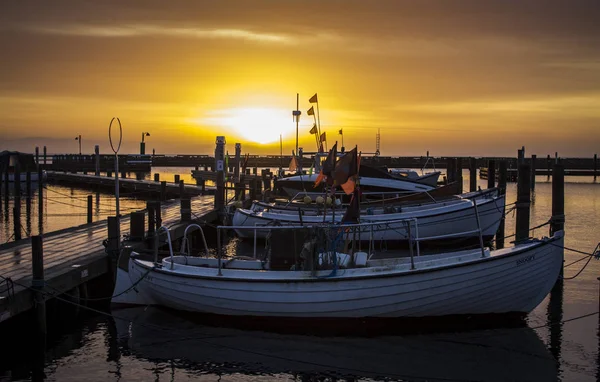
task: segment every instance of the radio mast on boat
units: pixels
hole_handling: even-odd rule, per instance
[[[380,129],[378,129],[378,131],[376,135],[376,148],[375,155],[378,156],[380,155]]]

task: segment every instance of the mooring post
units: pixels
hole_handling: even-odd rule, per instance
[[[463,193],[463,185],[462,164],[462,158],[458,157],[457,159],[456,157],[456,167],[455,171],[456,175],[456,180],[458,183],[458,193],[461,194]]]
[[[100,176],[100,158],[99,149],[99,145],[95,145],[95,174],[96,176]]]
[[[157,231],[162,225],[162,209],[161,202],[159,201],[155,201],[155,208],[154,208],[156,223]]]
[[[564,166],[561,162],[554,164],[552,176],[552,214],[550,228],[550,234],[553,235],[558,231],[564,230],[565,217],[564,212]],[[563,268],[561,268],[559,280],[562,280]],[[564,259],[564,251],[563,249],[562,254]]]
[[[551,179],[550,178],[552,166],[551,168],[551,157],[549,153],[547,156],[547,180]]]
[[[20,214],[20,208],[16,207],[13,207],[13,211],[14,231],[14,240],[17,241],[22,239],[21,229]]]
[[[31,196],[32,187],[32,182],[31,171],[28,169],[26,172],[26,197],[28,200]]]
[[[535,182],[536,168],[536,163],[537,155],[533,154],[532,153],[531,160],[531,190],[534,191],[535,189]]]
[[[156,182],[160,182],[160,175],[159,173],[155,173],[154,176],[154,181]]]
[[[8,204],[9,196],[9,172],[7,171],[5,172],[4,173],[4,183],[3,181],[4,186],[4,190],[5,204]]]
[[[161,181],[160,190],[160,200],[162,201],[166,201],[167,197],[167,182],[165,181]]]
[[[238,182],[240,178],[240,168],[241,148],[241,143],[236,143],[235,146],[234,173],[234,177],[236,182]]]
[[[39,231],[40,235],[43,234],[43,223],[44,219],[43,214],[43,200],[44,196],[43,189],[43,183],[42,179],[43,171],[41,166],[38,166],[38,221]]]
[[[155,211],[155,202],[151,201],[147,201],[146,204],[146,209],[148,213],[148,236],[152,236],[154,233],[156,228]]]
[[[180,199],[180,208],[181,220],[182,222],[191,221],[191,200],[188,198],[184,198]]]
[[[92,210],[93,204],[92,206],[93,197],[92,195],[88,195],[87,198],[87,224],[91,224],[92,222]]]
[[[34,307],[36,314],[37,332],[44,337],[47,333],[46,322],[46,311],[45,300],[43,291],[45,284],[44,275],[43,252],[43,239],[41,235],[31,236],[32,252],[32,278],[31,285],[34,292],[34,300],[35,302]]]
[[[454,180],[455,172],[453,158],[447,158],[446,161],[446,171],[447,181],[448,183],[452,183]]]
[[[107,218],[108,241],[107,242],[107,250],[112,253],[115,257],[118,256],[120,245],[120,228],[119,221],[118,217],[111,216]]]
[[[35,162],[37,166],[40,166],[39,149],[39,148],[37,145],[35,148]]]
[[[224,178],[225,174],[224,157],[224,147],[226,142],[224,136],[217,136],[216,141],[215,156],[216,178],[216,191],[214,201],[214,206],[216,210],[220,211],[223,209],[225,202],[225,195]]]
[[[496,161],[492,159],[491,159],[489,160],[488,161],[487,182],[487,188],[490,189],[495,187],[496,175]]]
[[[43,148],[43,161],[44,167],[46,166],[47,162],[47,149],[45,145]]]
[[[128,176],[127,175],[126,171],[122,171],[121,174],[121,178],[124,179]]]
[[[14,166],[14,206],[13,210],[14,228],[14,237],[15,241],[22,239],[21,230],[21,224],[20,220],[21,210],[21,187],[20,189],[21,183],[20,179],[21,175],[20,170],[20,165],[18,161]]]
[[[503,160],[499,162],[499,181],[498,183],[499,195],[506,195],[507,179],[507,161]],[[499,249],[504,248],[505,240],[505,216],[503,213],[496,235],[496,248]]]
[[[185,197],[185,185],[184,180],[180,180],[178,181],[179,187],[179,193],[180,199]]]
[[[107,177],[112,178],[112,171],[110,170],[108,170],[106,171]]]
[[[197,177],[196,180],[196,184],[201,187],[201,194],[204,195],[206,190],[205,187],[205,182],[204,178],[200,177]]]
[[[145,215],[146,215],[144,211],[135,211],[130,214],[130,235],[129,240],[140,241],[144,239],[145,229]]]
[[[521,161],[518,168],[517,200],[516,203],[516,228],[515,233],[516,235],[515,242],[520,242],[529,239],[530,209],[530,182],[531,178],[530,173],[530,165]]]
[[[174,177],[174,182],[175,184],[179,184],[180,179],[180,175],[179,174],[175,174]]]
[[[253,178],[249,180],[249,196],[250,200],[254,200],[257,198],[256,191],[256,180],[257,179]]]

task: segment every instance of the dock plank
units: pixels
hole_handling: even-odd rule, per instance
[[[44,265],[46,282],[51,286],[64,292],[83,282],[93,278],[107,271],[109,262],[102,243],[107,237],[107,220],[96,222],[54,232],[44,234]],[[31,285],[32,261],[31,239],[25,239],[0,246],[0,275],[14,280],[14,293],[8,306],[6,306],[7,298],[0,300],[5,305],[0,305],[0,322],[14,315],[31,308],[33,303],[30,292],[27,288],[19,285]],[[163,225],[177,228],[185,223],[180,224],[180,200],[165,201],[161,206],[161,216]],[[210,196],[191,197],[192,213],[192,219],[205,219],[213,213],[214,198]],[[121,219],[121,235],[128,235],[130,226],[130,215],[124,215]],[[7,291],[0,287],[0,296],[7,297]]]

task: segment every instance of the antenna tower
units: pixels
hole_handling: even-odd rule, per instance
[[[378,131],[376,135],[376,148],[375,155],[378,156],[380,155],[380,137],[381,139],[380,133],[380,129],[378,129]]]

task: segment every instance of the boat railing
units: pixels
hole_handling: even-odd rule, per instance
[[[400,223],[406,225],[411,261],[411,269],[415,269],[413,249],[413,242],[416,249],[416,256],[420,258],[420,242],[423,241],[435,240],[458,237],[470,234],[478,234],[481,253],[481,258],[485,257],[485,251],[483,239],[483,233],[477,203],[478,202],[472,201],[477,225],[477,229],[468,231],[457,232],[449,234],[423,237],[419,236],[419,230],[418,217],[399,219],[382,222],[340,224],[320,223],[308,225],[279,225],[277,226],[266,224],[257,223],[253,226],[217,226],[217,246],[218,265],[219,269],[218,274],[222,276],[221,269],[221,230],[252,230],[254,234],[253,241],[253,257],[257,259],[257,245],[258,231],[266,229],[273,231],[285,229],[304,229],[312,227],[336,227],[342,229],[352,229],[355,235],[357,227],[359,239],[364,226],[369,228],[369,243],[368,250],[369,256],[373,253],[375,248],[374,229],[381,226],[388,227],[391,225]],[[414,223],[414,237],[412,230],[411,223]],[[361,240],[359,240],[359,252],[360,250],[360,244]]]
[[[204,246],[205,250],[205,253],[208,255],[209,252],[207,242],[202,228],[199,224],[193,223],[188,225],[185,229],[181,246],[181,253],[186,253],[186,248],[187,250],[187,255],[190,256],[190,247],[192,246],[187,245],[188,241],[187,234],[189,229],[192,228],[198,228],[200,231]]]

